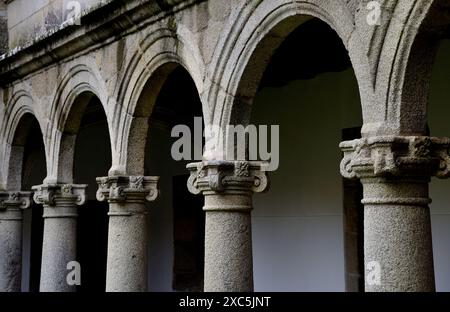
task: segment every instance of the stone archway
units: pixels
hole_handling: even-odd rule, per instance
[[[261,50],[252,55],[248,64],[251,74],[244,71],[243,79],[251,79],[251,81],[242,81],[242,90],[247,93],[236,98],[234,104],[249,110],[245,114],[238,107],[232,123],[248,123],[258,125],[280,125],[280,166],[276,171],[270,172],[271,186],[268,194],[255,197],[252,215],[255,290],[266,291],[303,291],[312,289],[318,291],[363,291],[363,241],[361,207],[362,191],[359,182],[353,184],[343,181],[337,169],[341,158],[338,145],[348,133],[349,128],[355,128],[349,139],[359,138],[362,124],[362,116],[358,85],[346,48],[332,28],[316,17],[307,19],[291,31],[274,51]],[[270,255],[285,255],[282,259]],[[262,73],[255,76],[255,70]]]
[[[12,134],[8,143],[10,158],[8,162],[8,177],[7,192],[0,192],[2,207],[0,214],[2,238],[2,257],[5,257],[0,262],[5,265],[13,263],[9,268],[1,267],[1,291],[37,291],[39,287],[43,223],[42,219],[42,208],[38,205],[33,204],[31,198],[31,188],[34,183],[42,181],[46,175],[46,160],[44,143],[41,128],[33,113],[24,106],[20,107],[14,127],[10,128]]]

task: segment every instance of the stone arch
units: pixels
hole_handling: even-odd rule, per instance
[[[109,174],[142,174],[144,167],[144,157],[145,143],[148,129],[147,120],[151,113],[158,94],[166,79],[176,66],[182,66],[188,73],[195,83],[199,94],[203,94],[203,83],[204,67],[201,55],[197,48],[189,43],[194,41],[185,39],[191,35],[183,26],[179,26],[176,33],[172,30],[163,28],[145,38],[139,45],[140,49],[133,55],[127,67],[120,86],[116,108],[123,112],[114,114],[119,118],[113,122],[117,125],[119,135],[116,142],[116,149],[119,153],[119,162],[114,164]],[[207,105],[203,103],[203,114],[206,119],[208,110]],[[150,99],[150,103],[143,104],[144,98]]]
[[[1,152],[2,166],[0,173],[5,173],[1,180],[1,188],[8,190],[20,190],[22,182],[22,165],[25,142],[31,126],[34,119],[38,123],[42,134],[43,130],[42,119],[36,114],[34,106],[34,98],[30,93],[24,90],[20,90],[15,92],[7,104],[1,131],[2,148]]]
[[[225,47],[222,58],[224,63],[217,67],[217,73],[213,74],[213,81],[220,83],[211,87],[211,93],[208,98],[211,104],[215,103],[214,112],[214,124],[219,124],[223,130],[227,124],[241,124],[245,125],[250,122],[250,114],[254,98],[265,70],[270,62],[272,54],[285,40],[292,33],[303,23],[312,18],[318,19],[322,24],[330,26],[341,40],[350,55],[350,60],[358,83],[360,96],[363,103],[369,103],[373,90],[369,73],[369,63],[364,54],[364,49],[357,44],[357,32],[354,28],[353,15],[345,5],[345,1],[260,1],[257,6],[252,6],[246,20],[237,21],[238,28],[229,33],[237,32],[224,42]],[[289,192],[289,201],[297,203],[293,210],[300,211],[302,203],[299,199],[300,190],[307,190],[306,184],[297,184],[298,180]],[[331,144],[327,144],[331,151],[336,150],[335,158],[326,159],[326,165],[319,164],[323,166],[329,165],[337,169],[340,156],[337,147],[338,143],[331,140]],[[343,208],[339,206],[339,196],[343,195],[337,187],[333,197],[333,212]],[[283,177],[287,178],[298,175],[293,166],[293,162],[289,162],[290,173],[285,171]],[[303,197],[308,197],[308,202],[321,206],[320,199],[314,198],[314,191]],[[274,189],[269,197],[264,200],[268,203],[273,198],[281,199],[280,193]],[[329,174],[327,178],[339,185],[341,177]],[[211,151],[206,151],[212,153],[204,154],[205,158],[223,157]],[[293,152],[291,146],[289,153],[304,161],[306,156],[299,157],[298,151]],[[263,208],[274,207],[279,203],[272,202]],[[272,181],[276,181],[275,176],[280,177],[280,171],[273,175]],[[342,254],[337,253],[343,261],[345,257],[343,249]],[[340,128],[331,128],[338,135]],[[261,203],[255,198],[256,207]],[[274,182],[273,186],[282,186]],[[341,267],[344,271],[344,260]],[[317,158],[307,158],[312,161]],[[288,195],[287,190],[283,195]]]
[[[376,86],[380,94],[385,94],[385,118],[388,124],[388,130],[390,134],[411,135],[426,135],[427,119],[427,106],[431,76],[434,61],[442,33],[450,26],[450,2],[443,0],[417,0],[409,8],[408,15],[403,28],[397,29],[395,33],[387,36],[384,46],[390,47],[388,51],[391,55],[385,53],[382,57],[384,62],[392,63],[388,66],[382,65],[381,68],[390,68],[389,72],[380,71],[384,79],[379,79],[381,85],[385,80],[386,86]],[[405,8],[397,7],[392,15],[397,16]],[[392,49],[391,45],[396,47]]]
[[[71,68],[62,80],[57,89],[56,95],[52,103],[50,113],[50,122],[46,130],[46,136],[48,141],[50,160],[49,172],[47,177],[46,182],[57,182],[72,183],[73,175],[73,171],[66,168],[73,168],[73,154],[76,137],[83,113],[87,104],[92,97],[97,97],[102,105],[108,121],[109,134],[112,134],[111,122],[109,122],[107,106],[108,98],[106,87],[99,74],[94,72],[91,68],[83,64],[79,64]]]
[[[279,0],[275,1],[254,1],[240,13],[237,21],[229,29],[222,31],[229,36],[220,39],[217,51],[214,56],[212,68],[217,68],[211,73],[212,81],[219,82],[211,85],[208,102],[214,105],[214,116],[212,120],[214,124],[225,125],[234,123],[238,121],[243,124],[247,123],[250,112],[250,105],[261,77],[272,53],[294,29],[310,18],[318,18],[330,26],[339,36],[348,50],[358,84],[362,102],[368,102],[372,91],[367,75],[370,71],[367,57],[362,53],[363,49],[354,31],[354,17],[349,8],[342,1],[294,1]],[[363,104],[362,110],[364,115],[365,108]]]

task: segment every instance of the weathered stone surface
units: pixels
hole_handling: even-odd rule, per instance
[[[0,60],[0,189],[14,189],[20,186],[22,146],[13,144],[20,120],[27,114],[35,115],[42,130],[46,150],[47,176],[45,183],[70,182],[72,178],[73,143],[76,137],[65,125],[80,122],[67,120],[75,99],[83,93],[90,92],[98,97],[106,113],[111,139],[112,164],[109,176],[142,175],[147,119],[151,112],[151,104],[145,111],[140,105],[142,91],[148,81],[164,81],[168,73],[160,69],[170,63],[185,67],[194,81],[203,104],[205,123],[224,127],[229,124],[247,124],[251,113],[251,104],[270,55],[293,30],[311,17],[319,18],[335,30],[348,51],[359,87],[364,124],[362,129],[363,141],[344,144],[343,176],[360,177],[365,185],[367,222],[387,221],[369,207],[374,205],[394,208],[382,215],[395,217],[408,233],[416,227],[423,232],[423,241],[417,240],[417,246],[428,245],[427,186],[429,176],[448,177],[446,140],[419,137],[426,133],[426,113],[428,89],[434,56],[440,36],[450,23],[449,2],[440,0],[392,0],[380,1],[381,16],[377,25],[368,24],[368,1],[348,0],[315,0],[303,1],[281,0],[218,0],[214,1],[178,0],[80,1],[84,5],[79,25],[65,21],[67,15],[61,1],[36,2],[36,7],[26,6],[20,11],[17,6],[29,0],[15,0],[8,3],[9,24],[10,49]],[[265,182],[250,165],[249,176],[236,176],[232,164],[202,164],[203,170],[193,167],[189,188],[194,193],[203,193],[206,197],[208,231],[236,234],[241,224],[248,229],[251,194],[265,187]],[[392,263],[394,254],[388,255],[383,250],[386,246],[397,247],[397,237],[393,228],[379,241],[388,245],[373,245],[373,256],[391,260],[386,269],[399,273],[397,277],[389,275],[393,282],[380,290],[401,289],[431,289],[429,246],[421,259],[427,263],[423,276],[414,281],[409,272],[400,273]],[[46,204],[46,224],[70,238],[75,234],[67,229],[74,227],[74,206],[82,199],[73,197],[69,208],[69,196],[61,201],[40,190],[36,201]],[[143,192],[113,190],[101,184],[99,192],[100,199],[110,198],[112,213],[143,210]],[[251,289],[248,277],[231,283],[225,273],[229,267],[225,261],[217,264],[219,277],[215,277],[212,262],[207,265],[210,276],[208,289]],[[211,250],[221,239],[212,234],[207,243],[211,253],[206,258],[219,260],[233,253],[234,245],[224,245],[224,252]],[[131,228],[132,218],[122,220],[111,217],[113,231]],[[122,289],[133,289],[134,282],[128,281],[118,272],[113,280]],[[246,232],[240,237],[248,253],[251,248]],[[59,220],[51,216],[59,211],[73,215]],[[414,234],[401,236],[401,246],[412,244],[407,238]],[[241,259],[245,273],[252,265]],[[411,249],[401,249],[399,256],[406,256]],[[361,157],[353,157],[355,148],[360,148]],[[127,245],[124,239],[112,251]],[[28,23],[20,24],[26,16],[33,16]],[[150,98],[156,97],[157,87],[150,92]],[[46,238],[54,242],[57,238],[48,233]],[[368,224],[372,234],[379,231]],[[139,232],[126,234],[131,239]],[[136,219],[139,228],[145,225]],[[157,195],[147,193],[150,199]],[[59,204],[68,206],[58,209]]]
[[[391,137],[373,137],[344,142],[340,146],[344,153],[344,157],[341,163],[341,173],[346,178],[360,178],[364,188],[364,259],[366,267],[366,291],[435,291],[431,231],[430,211],[428,205],[431,201],[428,196],[428,183],[431,176],[448,177],[450,161],[448,151],[450,144],[450,139],[446,138],[389,136]],[[373,262],[380,266],[380,281],[370,279]]]
[[[7,15],[6,6],[3,2],[1,3],[0,4],[0,55],[6,53],[8,49],[8,36]]]
[[[77,212],[77,206],[83,205],[86,199],[85,192],[87,185],[69,184],[42,184],[44,185],[34,186],[34,201],[39,204],[43,204],[44,208],[43,219],[44,217],[44,227],[40,284],[40,291],[45,292],[70,292],[76,290],[76,286],[67,284],[67,263],[77,260],[76,250]]]
[[[158,195],[158,183],[159,177],[143,176],[113,176],[111,177],[104,177],[96,178],[99,186],[97,193],[97,200],[102,201],[107,201],[111,203],[118,203],[154,201]]]
[[[118,176],[114,177],[106,177],[96,178],[99,185],[97,195],[97,199],[101,201],[106,201],[110,202],[109,215],[108,243],[107,262],[106,292],[127,292],[146,291],[147,287],[148,249],[148,229],[146,216],[148,209],[145,201],[152,201],[156,199],[158,195],[158,190],[157,185],[159,178],[146,176]]]
[[[17,292],[21,290],[22,262],[22,210],[30,206],[32,192],[0,192],[0,280],[0,292]]]
[[[344,153],[344,157],[341,163],[341,172],[344,177],[349,178],[359,178],[390,176],[405,177],[410,176],[427,178],[434,176],[445,178],[450,175],[450,158],[448,151],[450,144],[450,138],[440,138],[421,136],[383,136],[381,137],[373,137],[354,140],[341,143],[340,147]]]
[[[239,91],[226,88],[238,86],[246,61],[251,57],[257,44],[261,42],[274,25],[266,21],[281,22],[290,16],[296,20],[287,27],[278,41],[289,34],[288,30],[307,20],[300,15],[321,15],[340,34],[352,57],[358,78],[369,72],[363,58],[364,53],[359,44],[357,38],[348,44],[353,32],[353,3],[348,8],[346,2],[314,0],[310,3],[283,0],[271,1],[217,1],[173,0],[167,1],[134,0],[130,1],[102,1],[95,10],[82,11],[81,25],[66,27],[38,38],[20,47],[12,48],[0,63],[0,85],[4,87],[2,100],[7,110],[1,116],[16,116],[12,119],[4,118],[1,124],[2,142],[11,143],[14,132],[17,122],[26,111],[33,113],[39,121],[45,135],[45,143],[48,148],[48,173],[46,182],[70,182],[69,174],[63,174],[73,151],[68,148],[63,134],[69,113],[75,98],[83,92],[91,92],[97,95],[102,103],[108,119],[112,145],[112,164],[109,175],[142,174],[137,149],[141,149],[143,133],[136,125],[141,116],[136,111],[143,86],[151,78],[166,64],[173,63],[183,65],[193,78],[203,103],[205,123],[228,124],[234,103],[234,95]],[[6,186],[8,178],[9,152],[6,144],[0,146],[0,163],[4,165],[0,173],[0,186]],[[361,77],[361,84],[366,84]]]
[[[270,45],[265,45],[265,51],[270,54],[289,32],[306,20],[305,16],[316,16],[328,23],[340,36],[349,53],[360,89],[364,120],[363,135],[424,134],[426,103],[422,96],[427,94],[427,84],[422,83],[424,67],[431,68],[434,43],[442,27],[436,27],[437,34],[433,34],[433,24],[446,25],[445,13],[449,7],[437,1],[421,0],[416,6],[410,1],[383,1],[381,8],[381,24],[374,26],[367,23],[368,10],[365,1],[325,1],[321,0],[301,1],[280,0],[272,1],[149,1],[133,0],[129,1],[87,1],[93,8],[86,11],[81,24],[54,31],[21,47],[13,48],[0,63],[0,85],[4,87],[2,100],[7,110],[1,115],[9,116],[21,108],[26,108],[37,116],[46,135],[46,144],[49,148],[49,182],[58,181],[59,164],[61,133],[65,119],[76,96],[89,89],[101,99],[110,123],[113,161],[111,175],[130,174],[127,170],[133,161],[128,150],[132,143],[133,116],[142,86],[162,65],[171,62],[183,65],[194,79],[203,103],[205,122],[224,126],[231,121],[245,122],[249,115],[245,105],[239,105],[240,101],[251,101],[255,87],[268,59],[256,48],[271,37]],[[6,145],[1,145],[0,162],[6,167],[9,161]],[[6,135],[13,126],[11,119],[4,118],[1,134]],[[0,185],[6,186],[7,169],[0,171]],[[413,51],[417,58],[408,57],[417,36],[420,44]],[[405,69],[414,67],[417,62],[417,74],[407,75]],[[422,40],[429,33],[430,40]],[[408,90],[421,95],[415,97]],[[399,114],[401,106],[407,110]],[[246,72],[247,63],[251,65]],[[278,24],[286,26],[276,28]]]
[[[267,173],[261,170],[261,164],[256,162],[210,161],[205,162],[189,164],[188,169],[192,172],[188,181],[188,189],[195,194],[202,193],[205,197],[205,204],[203,208],[206,212],[205,237],[205,270],[204,291],[253,291],[253,270],[251,224],[252,193],[266,191],[269,183]]]

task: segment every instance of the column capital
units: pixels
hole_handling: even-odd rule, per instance
[[[74,204],[79,206],[83,205],[86,201],[86,196],[85,192],[87,185],[85,184],[44,184],[32,187],[35,193],[33,198],[37,204],[42,204],[46,206],[56,206],[60,202],[65,202],[70,204]]]
[[[16,192],[0,191],[0,212],[3,211],[7,210],[8,208],[25,209],[29,208],[31,203],[32,193],[33,192],[22,192],[18,191]]]
[[[400,177],[405,177],[430,178],[432,175],[440,178],[446,178],[450,176],[450,157],[448,151],[450,144],[450,139],[424,136],[377,136],[349,141],[341,142],[340,147],[344,154],[340,167],[341,174],[346,178]]]
[[[187,183],[189,191],[194,194],[205,193],[226,193],[230,194],[251,193],[258,193],[266,191],[269,186],[269,179],[266,171],[262,170],[263,166],[262,162],[248,161],[216,161],[206,161],[188,164],[187,168],[190,172],[190,176]]]
[[[100,177],[96,179],[99,186],[96,195],[98,201],[108,201],[112,203],[133,202],[154,201],[157,197],[159,193],[158,186],[159,177],[151,176],[109,176],[107,177]]]

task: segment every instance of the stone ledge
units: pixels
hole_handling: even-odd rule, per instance
[[[166,0],[162,1],[146,0],[131,0],[126,2],[115,0],[101,1],[102,6],[96,6],[82,12],[80,17],[82,26],[78,26],[71,23],[64,23],[58,27],[47,32],[21,47],[16,47],[0,57],[0,87],[54,63],[58,62],[69,56],[86,49],[101,46],[110,38],[120,38],[120,36],[137,30],[135,26],[150,19],[149,23],[153,23],[175,12],[192,5],[206,0]]]

